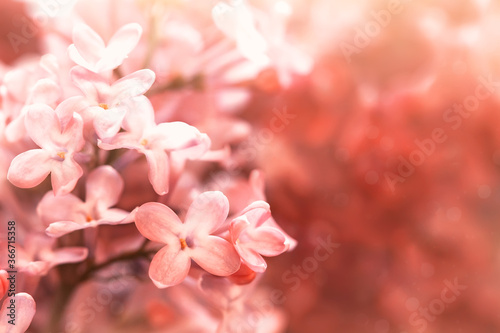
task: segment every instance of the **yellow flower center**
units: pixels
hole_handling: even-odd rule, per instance
[[[146,139],[142,139],[140,142],[141,145],[146,146],[148,144],[148,140]]]
[[[100,103],[99,106],[100,107],[105,110],[108,110],[109,108],[108,104],[104,103]]]
[[[57,155],[58,156],[63,160],[65,159],[65,152],[58,152]]]
[[[184,250],[187,246],[186,240],[181,238],[180,241],[181,246],[181,250]]]

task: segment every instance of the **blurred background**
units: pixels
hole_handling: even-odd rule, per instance
[[[265,280],[271,286],[284,291],[287,298],[283,305],[290,319],[288,332],[368,332],[373,333],[434,332],[500,332],[499,255],[500,172],[499,101],[500,84],[498,37],[499,3],[494,1],[444,1],[310,1],[300,3],[295,27],[306,30],[310,35],[302,40],[316,51],[314,68],[309,75],[278,97],[257,97],[254,105],[285,106],[297,116],[272,144],[263,147],[259,161],[267,176],[267,192],[275,218],[299,241],[296,250],[271,260]],[[339,246],[317,269],[307,260],[328,234]],[[296,285],[285,273],[295,265],[312,271],[306,274],[294,273],[301,281]],[[259,122],[264,125],[270,119],[263,114]],[[453,295],[450,283],[461,286]]]
[[[306,332],[385,333],[500,332],[500,229],[498,225],[500,212],[500,63],[500,2],[486,0],[390,1],[290,0],[292,11],[287,28],[296,45],[315,61],[309,74],[297,76],[286,89],[279,85],[272,70],[261,72],[251,98],[238,116],[253,125],[254,136],[269,128],[276,111],[288,115],[285,126],[257,142],[255,158],[249,168],[258,167],[265,173],[266,195],[276,220],[298,243],[296,250],[268,260],[269,267],[261,282],[270,292],[277,291],[282,296],[277,304],[285,319],[284,332]],[[2,1],[1,16],[19,10],[18,3]],[[17,56],[2,45],[0,55],[5,62],[13,62]],[[32,39],[21,52],[38,52],[37,39]],[[2,37],[20,26],[2,25]],[[266,8],[265,1],[248,1],[257,7]]]

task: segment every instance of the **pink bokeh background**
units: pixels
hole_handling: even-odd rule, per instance
[[[284,297],[277,303],[283,323],[283,332],[411,333],[416,332],[500,332],[500,251],[499,247],[500,189],[500,76],[498,40],[500,8],[496,2],[485,0],[439,1],[401,1],[391,14],[389,1],[296,1],[289,1],[294,9],[289,25],[290,33],[301,48],[314,59],[314,66],[309,74],[295,77],[288,88],[281,87],[273,70],[263,71],[249,87],[251,98],[239,116],[253,126],[255,157],[248,166],[248,172],[257,167],[265,173],[267,198],[275,219],[299,243],[295,250],[268,260],[269,267],[261,282],[268,292],[281,291]],[[9,52],[8,41],[1,41],[0,57],[7,64],[26,53],[41,51],[35,37],[17,53]],[[290,116],[287,127],[262,134],[276,115],[272,110],[286,110]],[[337,245],[325,260],[310,259],[328,238]],[[1,2],[1,15],[22,10],[17,2]],[[16,29],[14,25],[2,23],[0,36]],[[390,13],[384,21],[376,21],[381,12]],[[454,294],[449,283],[462,286]],[[165,312],[160,312],[160,325],[165,319]],[[135,204],[122,201],[123,208]]]

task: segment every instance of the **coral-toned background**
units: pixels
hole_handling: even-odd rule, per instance
[[[316,43],[318,54],[312,74],[278,97],[258,97],[253,105],[257,110],[261,106],[285,105],[298,116],[270,145],[264,147],[259,161],[268,175],[268,196],[276,218],[299,242],[297,249],[280,260],[272,260],[266,279],[270,286],[284,290],[287,298],[284,304],[290,319],[289,332],[496,332],[500,330],[499,289],[500,138],[498,134],[500,78],[497,43],[499,8],[493,1],[416,1],[405,3],[402,13],[392,16],[389,24],[371,39],[369,45],[352,54],[350,64],[341,49],[343,41],[352,45],[358,29],[366,29],[367,22],[374,21],[371,11],[387,10],[388,2],[368,2],[319,1],[309,6],[308,24],[316,26],[316,34],[309,35],[309,42]],[[341,246],[294,290],[294,283],[283,283],[284,272],[313,254],[319,239],[330,234]],[[401,156],[406,160],[419,148],[414,140],[427,143],[436,127],[442,129],[446,139],[434,147],[409,177],[391,187],[386,177],[389,172],[397,175]],[[479,77],[496,82],[493,93],[465,117],[448,111],[455,103],[460,104],[481,85]],[[440,299],[446,282],[455,280],[467,287],[442,312],[436,299]],[[422,315],[412,318],[417,300],[421,307],[435,306],[437,315],[424,323]],[[270,119],[263,114],[259,121],[264,124]]]
[[[381,10],[388,11],[390,1],[296,1],[291,27],[302,46],[316,61],[310,75],[298,78],[286,92],[273,86],[272,73],[263,77],[242,117],[254,125],[257,134],[269,126],[275,110],[285,110],[294,116],[282,131],[274,131],[271,138],[258,142],[255,164],[265,172],[267,184],[266,193],[275,218],[299,243],[294,251],[272,259],[263,281],[269,290],[281,290],[286,298],[280,302],[288,321],[288,332],[371,332],[375,333],[428,332],[500,332],[500,253],[499,249],[500,181],[500,137],[498,128],[500,107],[500,81],[498,39],[500,8],[494,1],[401,1],[401,12],[391,15],[385,27],[374,18]],[[339,246],[304,277],[295,271],[309,265],[318,245],[328,237]],[[478,89],[489,94],[471,112],[455,113],[452,107],[473,99]],[[464,286],[452,301],[443,301],[443,290],[452,282]],[[367,28],[372,35],[365,44],[354,42]],[[15,57],[2,45],[0,54],[4,61],[12,61]],[[2,15],[18,7],[11,2],[2,2]],[[419,165],[406,169],[402,166],[412,155]],[[26,52],[38,49],[35,38],[26,48]],[[437,128],[441,142],[430,143]],[[430,306],[429,320],[419,311]],[[2,31],[11,31],[16,27],[2,25]],[[423,141],[428,151],[419,153]],[[494,82],[489,86],[481,85],[484,80]],[[407,170],[405,178],[398,173]]]

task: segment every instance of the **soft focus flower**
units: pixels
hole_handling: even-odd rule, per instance
[[[24,259],[22,256],[18,266],[20,271],[26,273],[33,275],[40,276],[46,275],[53,267],[64,264],[78,263],[86,259],[88,255],[88,249],[85,247],[66,247],[54,249],[48,248],[43,248],[39,246],[36,253],[30,253],[24,248]],[[19,247],[18,251],[22,251],[23,249]]]
[[[17,293],[11,296],[9,291],[8,297],[6,297],[1,305],[0,311],[0,315],[2,319],[0,322],[0,331],[7,333],[24,333],[28,328],[36,311],[36,305],[31,295],[24,293]],[[11,283],[15,285],[15,275],[10,275],[4,270],[0,270],[0,300],[6,294]],[[15,311],[11,313],[12,304],[14,304]],[[8,279],[13,276],[13,281]]]
[[[99,73],[114,69],[119,66],[128,55],[136,46],[142,34],[142,29],[140,25],[136,23],[131,23],[122,27],[112,36],[107,45],[97,33],[85,24],[81,24],[76,27],[73,32],[73,40],[74,44],[70,45],[68,51],[72,60],[79,65],[95,73]]]
[[[81,67],[77,66],[70,71],[72,82],[81,90],[84,95],[83,97],[73,97],[72,101],[77,107],[85,122],[92,122],[96,133],[101,138],[107,138],[115,135],[120,129],[124,117],[128,110],[127,100],[144,94],[151,86],[155,79],[155,74],[151,70],[145,69],[134,72],[114,82],[110,85],[107,79],[100,75],[89,71]]]
[[[74,195],[70,194],[60,196],[56,196],[51,192],[47,192],[40,202],[37,209],[39,215],[44,223],[51,223],[45,231],[49,236],[58,237],[73,231],[93,227],[104,224],[116,224],[129,223],[133,221],[133,214],[128,219],[129,213],[123,210],[115,208],[111,208],[118,202],[122,192],[124,184],[122,179],[118,172],[110,166],[101,166],[93,171],[88,177],[86,184],[86,201],[84,202]]]
[[[36,311],[36,304],[32,296],[26,293],[16,293],[14,296],[5,298],[0,310],[0,315],[3,319],[0,323],[0,331],[7,333],[22,333],[26,332],[29,327],[34,316]],[[10,324],[8,321],[11,317],[9,317],[10,311],[8,308],[12,301],[14,301],[16,305],[16,312],[14,321],[15,325]]]
[[[209,273],[219,276],[227,276],[236,272],[240,265],[240,258],[232,245],[227,240],[212,234],[226,220],[229,208],[229,204],[226,197],[220,192],[206,192],[198,196],[191,205],[187,213],[184,224],[170,208],[158,203],[147,203],[139,208],[136,215],[136,225],[142,235],[153,241],[166,244],[153,258],[149,271],[149,276],[160,289],[178,284],[185,279],[191,266],[191,259]]]
[[[229,4],[220,1],[212,10],[212,15],[217,26],[225,34],[236,41],[238,48],[244,56],[260,65],[268,65],[269,59],[265,53],[268,48],[266,41],[262,35],[257,30],[251,13],[243,0],[236,0]]]
[[[41,149],[28,150],[15,157],[10,166],[7,177],[14,185],[23,188],[33,187],[39,184],[51,173],[52,186],[55,194],[60,195],[68,193],[72,190],[83,173],[82,168],[74,159],[74,154],[80,150],[84,144],[82,135],[83,123],[82,118],[67,107],[66,103],[62,103],[54,110],[45,104],[35,104],[29,107],[26,117],[25,125],[31,138]]]
[[[1,94],[3,108],[10,120],[5,130],[5,134],[8,141],[15,142],[25,137],[27,133],[25,125],[25,116],[29,105],[39,103],[43,103],[55,108],[62,95],[62,91],[57,78],[51,70],[51,67],[57,66],[57,59],[50,55],[45,55],[38,61],[30,60],[25,63],[10,70],[3,76]]]

